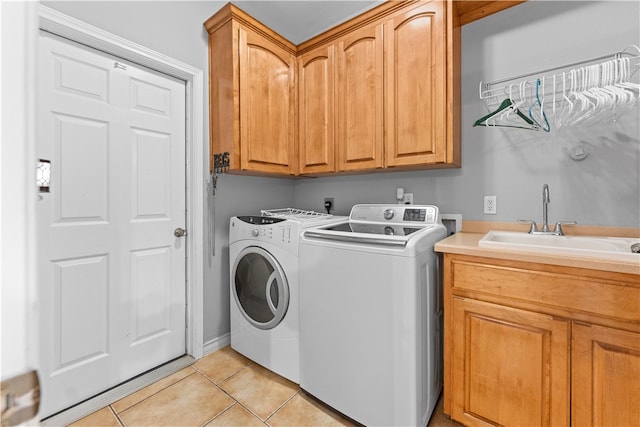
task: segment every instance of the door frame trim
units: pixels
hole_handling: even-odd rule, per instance
[[[186,353],[196,359],[203,357],[203,311],[204,201],[205,160],[209,158],[204,151],[203,128],[203,71],[160,53],[98,28],[48,7],[39,5],[39,29],[48,32],[174,77],[186,82],[186,227],[188,231],[186,250]]]

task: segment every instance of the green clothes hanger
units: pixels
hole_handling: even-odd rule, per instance
[[[496,110],[482,117],[475,122],[473,126],[500,127],[519,128],[524,129],[535,130],[539,130],[541,127],[530,118],[523,113],[517,108],[514,108],[514,103],[510,98],[506,98],[500,105]],[[487,120],[504,111],[508,109],[514,110],[517,115],[529,125],[529,127],[523,126],[500,124],[488,124]]]

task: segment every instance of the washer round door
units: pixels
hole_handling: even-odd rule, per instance
[[[257,246],[250,246],[240,252],[235,262],[231,273],[232,281],[231,289],[236,303],[240,311],[249,322],[256,327],[265,330],[272,329],[280,323],[286,314],[289,303],[289,288],[283,269],[271,253]]]

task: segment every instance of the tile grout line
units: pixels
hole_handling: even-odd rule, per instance
[[[233,403],[228,407],[223,410],[219,413],[214,416],[210,419],[205,422],[201,427],[203,427],[220,417],[224,414],[231,410],[238,402],[234,400],[234,403]]]
[[[296,396],[300,393],[301,389],[298,384],[298,390],[284,402],[272,413],[264,420],[264,423],[270,426],[271,425],[267,422],[273,417]]]
[[[266,422],[259,416],[249,408],[243,404],[234,397],[213,380],[202,373],[198,371],[202,376],[219,390],[226,395],[232,399],[235,403],[239,405],[246,410],[252,415],[257,418],[261,422],[266,425]],[[243,370],[250,366],[250,364],[244,366],[233,374],[227,377],[219,383],[221,383],[233,377]],[[214,420],[232,408],[235,405],[233,404],[215,416],[206,423],[208,423]]]
[[[109,405],[109,406],[120,420],[119,414],[122,414],[137,406],[143,402],[151,398],[157,394],[179,383],[197,373],[194,369],[194,372],[167,386],[144,398],[140,400],[134,404],[124,409],[117,413],[115,409],[112,405],[118,402],[115,402]],[[121,400],[138,392],[145,389],[141,389],[119,400]],[[123,427],[126,427],[123,421]]]
[[[110,405],[108,405],[108,407],[111,412],[114,416],[121,427],[125,427],[124,422],[123,422],[115,411],[115,409]]]
[[[244,365],[239,369],[233,373],[219,381],[221,383],[235,376],[240,372],[246,368],[252,365],[252,362],[249,363],[245,365]],[[192,366],[195,370],[206,378],[213,383],[217,385],[217,383],[212,379],[207,376],[204,372],[197,368],[194,363]]]
[[[271,418],[288,403],[301,391],[299,384],[297,390],[279,406],[263,420],[262,418],[247,406],[238,400],[219,385],[224,382],[237,375],[242,371],[254,365],[254,363],[250,362],[234,373],[217,383],[196,368],[197,372],[201,374],[204,378],[215,386],[226,395],[230,397],[235,402],[254,416],[264,424],[268,426],[267,421]],[[219,417],[230,409],[233,405],[230,406],[207,422],[208,423]]]

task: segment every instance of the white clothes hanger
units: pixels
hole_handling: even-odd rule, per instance
[[[595,122],[604,119],[615,118],[640,104],[640,83],[630,80],[640,69],[640,46],[631,44],[617,53],[573,64],[511,78],[485,83],[480,82],[479,94],[489,109],[501,103],[500,108],[487,117],[487,127],[522,127],[522,114],[517,117],[514,113],[528,113],[528,117],[534,122],[533,129],[549,129],[551,124],[556,129],[567,126],[573,126]],[[508,107],[502,107],[507,96],[511,103]]]

